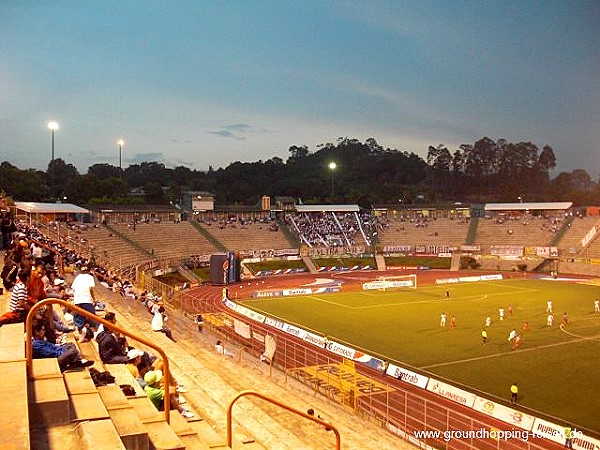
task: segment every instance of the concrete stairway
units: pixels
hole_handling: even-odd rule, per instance
[[[302,256],[302,260],[309,270],[311,274],[318,274],[319,272],[311,258],[307,256]]]
[[[383,255],[381,254],[376,254],[375,257],[375,261],[377,266],[377,270],[380,271],[386,271],[387,269],[385,259]]]
[[[24,355],[24,339],[23,324],[3,325],[0,329],[0,369],[3,375],[3,381],[0,385],[0,395],[4,400],[4,407],[0,408],[0,449],[30,449],[29,424],[29,415],[27,399],[27,389],[26,366]]]

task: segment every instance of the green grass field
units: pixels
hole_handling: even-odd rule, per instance
[[[509,399],[509,386],[516,381],[520,389],[520,404],[598,432],[600,428],[600,314],[594,314],[593,300],[600,299],[600,287],[566,282],[525,279],[514,279],[442,286],[423,286],[416,290],[370,291],[252,300],[243,302],[251,308],[351,344],[370,353],[453,381],[503,399]],[[515,328],[524,338],[521,347],[514,351],[507,335]],[[546,301],[551,299],[554,305],[555,326],[546,326]],[[448,324],[452,315],[456,316],[456,328],[441,328],[439,324],[442,311],[448,315]],[[494,320],[488,330],[488,344],[481,344],[481,333],[487,315]],[[503,321],[499,320],[498,308],[513,308],[513,314]],[[569,316],[569,324],[563,331],[559,326],[565,310]],[[523,324],[529,321],[529,331],[522,332]],[[449,300],[445,298],[446,288],[452,293]]]

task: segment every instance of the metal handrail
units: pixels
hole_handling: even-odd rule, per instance
[[[60,299],[52,298],[48,298],[34,304],[28,313],[25,324],[26,337],[25,350],[27,373],[31,377],[32,351],[32,327],[33,321],[36,311],[47,305],[51,307],[54,304],[58,304],[80,314],[93,321],[101,323],[107,328],[115,331],[133,339],[155,350],[161,357],[164,364],[163,368],[164,388],[165,392],[164,403],[164,409],[165,421],[170,424],[170,385],[171,377],[169,367],[169,361],[166,354],[163,349],[156,344],[142,337],[135,335],[128,331],[69,302]]]
[[[232,409],[235,402],[242,397],[247,396],[255,396],[282,408],[295,414],[317,423],[334,431],[336,438],[336,450],[341,450],[341,439],[340,434],[337,428],[329,422],[323,420],[317,417],[308,414],[302,411],[298,410],[275,399],[255,391],[246,390],[241,392],[233,398],[228,406],[227,413],[227,444],[231,449],[233,444],[232,427]]]

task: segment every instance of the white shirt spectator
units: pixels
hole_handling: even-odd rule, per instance
[[[93,303],[94,299],[92,295],[92,290],[95,286],[95,282],[94,278],[91,274],[87,273],[79,273],[75,278],[71,286],[73,293],[74,298],[73,302],[75,305],[89,303]]]
[[[151,329],[154,331],[161,331],[164,327],[163,317],[161,312],[157,309],[155,310],[151,323]]]

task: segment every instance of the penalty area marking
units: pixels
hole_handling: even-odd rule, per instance
[[[568,335],[576,338],[580,340],[598,340],[600,339],[600,335],[592,336],[589,337],[583,336],[567,331],[563,324],[560,324],[559,329],[563,332]]]

